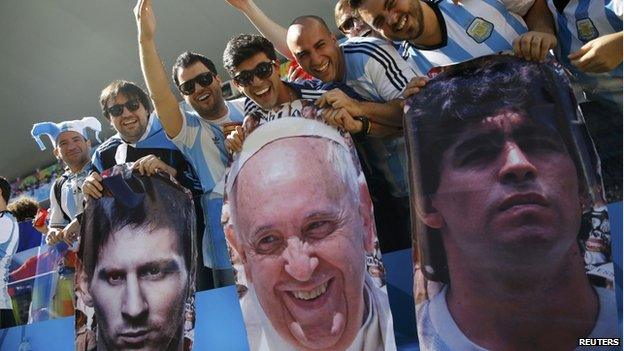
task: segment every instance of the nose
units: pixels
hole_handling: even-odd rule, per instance
[[[123,117],[132,115],[132,113],[128,108],[128,107],[124,105],[122,108],[123,108],[122,113],[121,117],[122,116]]]
[[[302,241],[297,237],[294,237],[287,240],[287,245],[282,254],[286,262],[284,267],[286,272],[295,279],[302,282],[310,280],[312,278],[313,274],[319,263],[318,258],[314,257],[313,249],[309,244]]]
[[[521,183],[527,181],[534,180],[537,175],[537,169],[534,164],[530,161],[530,157],[514,142],[506,142],[504,147],[503,154],[504,162],[499,171],[499,178],[502,183]]]
[[[125,298],[121,300],[122,308],[122,314],[125,319],[133,320],[137,320],[147,317],[149,307],[140,283],[136,275],[129,275],[126,277]]]

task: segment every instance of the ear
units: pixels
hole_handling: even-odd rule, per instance
[[[215,79],[219,84],[220,87],[222,83],[222,78],[221,80],[220,75],[217,74],[216,73],[214,77]]]
[[[85,305],[90,307],[94,307],[93,300],[90,291],[90,283],[81,261],[79,259],[76,264],[76,292],[82,299]]]
[[[421,204],[417,205],[417,215],[420,220],[428,227],[435,229],[442,229],[445,224],[444,219],[442,215],[434,205],[432,199],[428,196],[424,196],[425,198]]]
[[[91,148],[92,145],[91,140],[87,139],[86,142],[86,143],[89,149],[90,148]]]
[[[234,250],[236,255],[240,258],[242,264],[245,270],[245,274],[249,282],[252,282],[251,272],[248,268],[246,253],[245,252],[240,241],[238,240],[238,236],[236,233],[232,224],[226,224],[224,227],[224,231],[227,243]]]
[[[371,253],[375,250],[374,244],[376,237],[376,230],[374,218],[374,213],[372,203],[368,189],[364,181],[358,183],[360,196],[359,200],[360,202],[359,212],[361,219],[362,217],[364,231],[363,240],[364,247],[367,253]]]

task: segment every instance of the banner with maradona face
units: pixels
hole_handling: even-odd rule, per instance
[[[426,350],[582,348],[597,338],[620,338],[614,290],[609,229],[598,159],[564,70],[556,62],[538,63],[510,56],[494,55],[442,68],[408,104],[406,127],[412,196],[412,216],[415,222],[415,300],[420,348]]]

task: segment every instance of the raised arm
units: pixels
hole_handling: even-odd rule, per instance
[[[183,116],[178,105],[178,102],[174,94],[169,88],[167,75],[162,62],[157,51],[155,40],[156,23],[151,0],[138,0],[134,10],[138,33],[139,51],[142,72],[150,95],[154,103],[156,113],[168,136],[172,138],[176,137],[180,133],[183,123]]]
[[[275,22],[270,18],[251,0],[226,0],[231,6],[242,12],[257,29],[261,34],[274,44],[276,50],[291,61],[295,60],[287,45],[286,39],[287,33],[287,29]]]

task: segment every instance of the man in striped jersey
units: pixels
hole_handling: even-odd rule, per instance
[[[465,0],[458,3],[451,0],[423,1],[399,0],[350,0],[350,5],[360,14],[361,18],[388,39],[404,41],[401,53],[413,66],[425,73],[434,67],[462,62],[473,58],[514,49],[515,54],[531,60],[543,60],[548,50],[556,47],[556,39],[552,33],[552,24],[549,18],[545,18],[539,10],[545,6],[544,0]],[[528,24],[531,31],[527,31]]]
[[[4,177],[0,177],[0,329],[8,328],[15,325],[15,321],[13,315],[11,299],[7,290],[7,283],[9,271],[9,265],[13,255],[16,251],[19,240],[19,228],[16,220],[11,213],[5,210],[11,194],[11,187],[9,182]]]
[[[221,79],[217,74],[215,65],[205,56],[188,52],[179,56],[173,68],[173,79],[184,99],[184,103],[179,105],[175,96],[169,88],[166,74],[157,51],[155,40],[156,22],[151,1],[147,0],[143,1],[139,0],[134,10],[138,30],[141,65],[145,81],[166,134],[188,159],[198,173],[204,193],[201,200],[204,208],[206,230],[202,244],[204,263],[214,271],[215,286],[222,286],[233,282],[231,266],[220,221],[222,202],[222,191],[218,190],[225,172],[228,156],[224,142],[225,138],[223,130],[234,124],[243,124],[243,99],[224,101],[221,90]]]
[[[622,20],[623,8],[622,1],[604,0],[600,1],[578,0],[548,0],[548,6],[555,20],[559,45],[557,53],[560,61],[571,71],[573,82],[579,85],[588,101],[581,105],[591,135],[596,144],[597,150],[600,156],[608,202],[622,201],[622,72]]]

